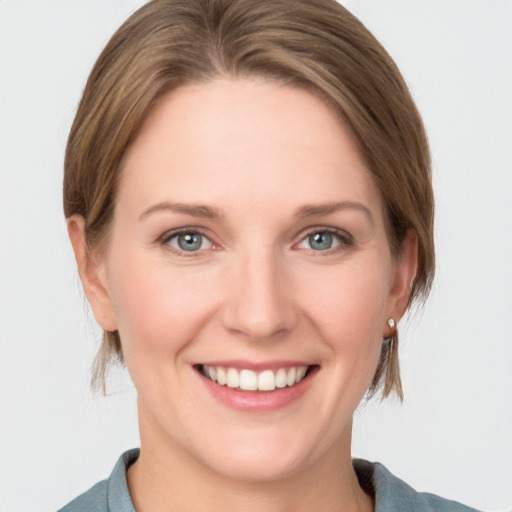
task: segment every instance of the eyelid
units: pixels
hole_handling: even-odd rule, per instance
[[[319,226],[309,227],[301,232],[299,239],[294,245],[294,248],[306,240],[310,236],[316,233],[328,233],[335,236],[339,239],[339,243],[335,247],[321,251],[316,251],[313,249],[306,249],[314,252],[318,254],[322,253],[327,254],[355,245],[354,237],[347,231],[337,228],[329,226]]]
[[[206,232],[204,229],[196,226],[184,226],[167,231],[156,240],[160,245],[165,246],[166,250],[182,256],[191,257],[198,256],[206,251],[213,250],[218,246]],[[186,251],[173,246],[169,242],[173,238],[184,234],[198,234],[207,239],[212,246],[208,248],[195,251]]]
[[[190,257],[199,256],[206,251],[212,250],[216,250],[219,246],[207,232],[204,228],[193,226],[184,226],[167,231],[157,239],[157,242],[168,250],[176,254]],[[320,226],[312,226],[305,229],[297,236],[298,240],[293,244],[293,248],[297,248],[298,245],[306,240],[310,236],[316,233],[328,233],[337,237],[339,243],[334,247],[323,251],[319,251],[312,249],[305,249],[319,254],[324,253],[326,255],[355,245],[354,237],[350,233],[345,230],[329,226]],[[181,234],[198,234],[206,238],[211,243],[212,247],[195,251],[185,251],[173,246],[169,244],[169,240]]]
[[[167,231],[158,237],[158,241],[163,243],[168,242],[168,240],[177,235],[182,234],[195,233],[200,234],[208,238],[209,238],[203,229],[195,226],[182,226],[184,227],[175,228]]]

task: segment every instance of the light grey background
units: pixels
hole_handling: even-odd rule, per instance
[[[433,294],[424,313],[401,325],[405,404],[372,402],[357,413],[353,454],[382,462],[418,489],[432,491],[489,511],[512,509],[512,17],[511,0],[348,0],[344,3],[376,34],[400,66],[424,116],[432,145],[437,208],[438,272]],[[138,445],[134,391],[123,372],[113,377],[110,397],[93,397],[88,389],[89,371],[98,337],[80,290],[61,210],[61,181],[64,146],[79,96],[94,60],[112,32],[142,0],[0,0],[0,511],[7,512],[54,510],[108,474],[122,450]]]

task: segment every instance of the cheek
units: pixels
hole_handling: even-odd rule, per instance
[[[339,407],[338,414],[352,413],[367,389],[374,375],[380,355],[388,301],[391,284],[391,262],[388,267],[377,259],[374,263],[363,262],[357,264],[341,266],[335,271],[331,268],[321,284],[321,280],[310,278],[309,294],[303,294],[310,307],[303,307],[308,312],[311,324],[319,331],[329,364],[329,371],[325,373],[330,385],[345,397],[347,408]]]
[[[303,294],[304,298],[310,303],[309,310],[316,324],[323,330],[327,339],[348,345],[359,347],[365,342],[372,343],[381,339],[383,331],[388,299],[390,291],[390,272],[383,271],[382,265],[347,265],[328,273],[324,280],[311,276],[308,293]]]
[[[210,298],[215,296],[209,289],[207,276],[191,269],[174,270],[168,265],[144,261],[143,257],[134,257],[130,260],[125,260],[114,269],[109,280],[111,287],[114,309],[123,346],[123,352],[127,358],[132,351],[138,352],[137,356],[156,355],[167,355],[179,352],[201,327],[203,319],[207,317],[213,306]]]

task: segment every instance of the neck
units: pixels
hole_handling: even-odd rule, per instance
[[[314,510],[325,512],[370,512],[374,510],[373,501],[360,487],[352,465],[350,450],[350,432],[347,440],[342,438],[320,459],[309,465],[304,469],[273,481],[251,481],[232,478],[218,473],[194,457],[182,447],[167,438],[164,443],[152,430],[151,436],[141,424],[141,449],[139,458],[128,470],[128,484],[133,503],[137,512],[160,512],[172,510],[188,511],[259,512],[287,512],[291,510],[298,512],[310,512]]]

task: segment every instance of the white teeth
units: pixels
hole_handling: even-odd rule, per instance
[[[216,367],[217,380],[218,384],[223,385],[227,384],[226,383],[226,373],[224,369],[219,367],[217,369]]]
[[[304,366],[285,368],[280,368],[276,371],[270,370],[265,370],[259,373],[248,369],[239,370],[235,368],[214,367],[206,365],[202,365],[201,371],[204,376],[221,385],[226,385],[231,388],[237,388],[248,391],[272,391],[278,388],[284,388],[287,386],[292,386],[303,380],[307,372],[308,367]]]
[[[239,387],[244,390],[258,390],[258,377],[256,372],[249,370],[245,369],[240,372],[240,378]]]
[[[282,388],[286,387],[287,383],[287,377],[285,368],[281,368],[277,371],[275,379],[275,384],[277,388]]]
[[[298,383],[304,378],[307,370],[307,367],[300,367],[297,369],[295,382]]]
[[[287,385],[289,386],[293,386],[291,385],[295,384],[296,375],[296,371],[294,367],[293,367],[288,371],[287,378]]]
[[[267,370],[260,373],[258,377],[258,389],[264,391],[271,391],[275,389],[275,378],[274,374],[272,370]]]
[[[240,379],[239,378],[239,373],[236,369],[232,368],[227,369],[226,380],[226,385],[231,388],[238,388]]]

